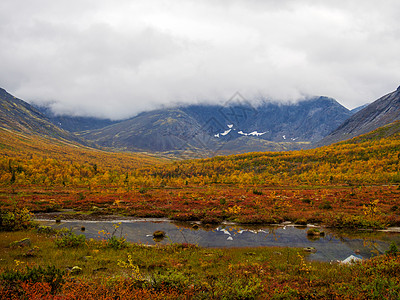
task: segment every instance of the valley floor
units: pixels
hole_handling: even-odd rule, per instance
[[[217,185],[207,186],[162,187],[133,189],[109,188],[105,187],[93,188],[85,188],[17,186],[0,187],[0,208],[4,210],[11,210],[16,207],[24,207],[35,213],[46,212],[56,212],[62,209],[73,210],[65,213],[61,218],[78,218],[77,214],[83,213],[85,218],[95,219],[101,216],[107,216],[116,214],[141,218],[168,218],[179,221],[200,221],[204,224],[217,224],[223,221],[229,221],[244,224],[273,224],[289,221],[302,225],[310,223],[318,223],[327,226],[343,228],[381,228],[400,225],[400,207],[398,201],[400,197],[400,188],[396,185],[364,186],[328,186],[320,187],[308,186],[282,187]]]
[[[205,226],[225,221],[231,221],[248,224],[273,223],[288,221],[298,224],[317,223],[340,228],[384,228],[388,225],[400,225],[399,207],[400,189],[394,185],[366,186],[308,186],[282,187],[225,185],[145,188],[125,190],[104,187],[96,188],[21,186],[3,186],[0,191],[2,229],[17,230],[13,232],[0,232],[0,299],[228,299],[398,299],[400,295],[400,260],[395,243],[391,246],[389,253],[353,264],[326,263],[307,260],[307,253],[303,249],[266,247],[221,249],[202,248],[192,244],[173,243],[169,245],[149,246],[131,243],[111,232],[104,232],[102,241],[88,240],[68,230],[55,231],[50,228],[31,228],[29,210],[38,213],[63,211],[59,218],[75,218],[79,216],[95,220],[117,214],[133,217],[169,218],[182,221],[199,221]]]

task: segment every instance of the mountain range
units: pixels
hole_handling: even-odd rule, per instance
[[[92,141],[101,146],[136,151],[141,150],[157,152],[174,151],[184,151],[201,152],[208,156],[219,154],[237,153],[254,151],[291,150],[309,147],[310,143],[318,141],[344,122],[353,113],[333,99],[324,97],[318,97],[292,104],[283,104],[264,101],[256,107],[247,102],[237,101],[223,105],[194,105],[173,107],[144,112],[130,119],[98,129],[78,133],[81,137]]]
[[[105,147],[121,150],[144,152],[155,152],[184,157],[195,157],[210,156],[257,151],[276,151],[301,149],[324,145],[354,137],[400,119],[400,88],[368,105],[351,111],[344,107],[332,98],[316,97],[293,103],[278,103],[262,100],[256,106],[244,100],[239,94],[224,105],[184,105],[143,112],[129,119],[120,121],[85,117],[57,116],[47,107],[34,107],[0,89],[0,126],[7,129],[19,131],[30,134],[36,134],[96,147]]]

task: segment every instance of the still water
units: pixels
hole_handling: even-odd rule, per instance
[[[312,260],[329,261],[343,260],[349,256],[358,253],[365,258],[384,253],[388,248],[391,241],[400,242],[400,233],[359,231],[347,232],[325,229],[320,229],[325,232],[325,236],[314,238],[307,237],[307,227],[296,227],[292,225],[246,227],[248,226],[226,224],[211,228],[201,228],[191,223],[176,223],[166,220],[140,220],[92,221],[70,220],[57,223],[53,220],[41,220],[40,224],[60,229],[64,227],[71,229],[79,234],[84,234],[87,238],[100,239],[106,237],[98,231],[109,232],[108,236],[112,235],[125,237],[130,242],[141,243],[150,245],[176,243],[189,243],[204,247],[214,247],[218,248],[233,247],[259,247],[266,246],[315,248],[316,252],[310,254],[308,258]],[[166,237],[160,241],[153,241],[153,232],[160,230],[166,232]],[[116,231],[114,225],[120,223]]]

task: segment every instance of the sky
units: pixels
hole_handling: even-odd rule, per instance
[[[237,92],[249,101],[258,101],[262,98],[285,102],[293,102],[312,96],[326,96],[334,98],[349,109],[371,102],[396,89],[400,84],[400,0],[343,0],[327,1],[305,0],[117,0],[0,0],[0,86],[15,96],[31,103],[49,105],[56,114],[80,115],[119,119],[131,117],[139,112],[177,103],[224,103]]]

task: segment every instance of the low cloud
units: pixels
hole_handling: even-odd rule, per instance
[[[332,96],[349,109],[371,101],[397,88],[400,80],[400,29],[400,20],[396,14],[400,9],[400,2],[393,0],[384,1],[377,6],[376,1],[333,1],[318,3],[309,0],[287,1],[258,1],[254,0],[212,1],[179,0],[175,1],[102,1],[77,0],[61,1],[42,0],[31,2],[16,0],[3,0],[0,4],[0,58],[2,65],[0,72],[0,85],[16,96],[30,102],[49,103],[55,112],[61,114],[86,115],[118,119],[132,116],[142,111],[173,103],[224,102],[237,91],[250,100],[262,97],[282,101],[295,101],[310,95]]]

